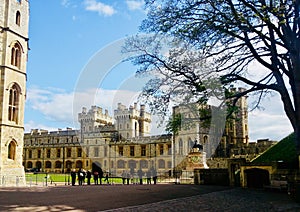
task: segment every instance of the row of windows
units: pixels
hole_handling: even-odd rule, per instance
[[[67,148],[66,151],[66,157],[72,157],[72,150],[71,148]],[[61,149],[56,149],[56,157],[59,158],[62,156],[62,152]],[[51,149],[46,149],[46,158],[51,158]],[[77,148],[77,157],[82,157],[82,150],[81,148]],[[43,150],[39,149],[37,151],[37,158],[42,158],[42,151]],[[28,157],[29,159],[33,158],[33,150],[28,150]]]

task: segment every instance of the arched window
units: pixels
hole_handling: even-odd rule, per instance
[[[12,46],[11,53],[11,65],[15,66],[19,68],[20,68],[21,64],[21,50],[22,52],[21,48],[22,49],[20,45],[17,43],[16,43]]]
[[[27,168],[33,168],[33,165],[31,161],[28,161],[27,164]]]
[[[52,165],[50,161],[46,161],[45,166],[47,168],[51,168],[52,166]]]
[[[17,123],[18,121],[18,115],[19,101],[20,91],[19,87],[15,84],[9,89],[9,97],[8,114],[8,119],[9,121],[13,121]]]
[[[55,168],[61,168],[62,166],[62,162],[58,161],[56,161],[55,164]]]
[[[82,162],[83,161],[76,161],[76,168],[82,168],[82,164],[83,166]]]
[[[43,164],[39,161],[37,161],[36,164],[36,168],[41,169],[42,165]]]
[[[16,13],[16,23],[19,27],[20,26],[21,16],[20,12],[18,10]]]
[[[148,168],[148,161],[144,160],[141,160],[140,163],[140,167],[146,169],[144,168]]]
[[[165,161],[161,159],[158,161],[158,167],[161,168],[165,168]]]
[[[117,168],[125,168],[125,161],[123,160],[118,160],[117,164]]]
[[[8,158],[14,160],[15,159],[16,149],[16,143],[13,141],[11,141],[8,146]]]

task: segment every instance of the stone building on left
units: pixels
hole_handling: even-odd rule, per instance
[[[26,68],[28,52],[28,36],[29,14],[29,4],[28,0],[2,0],[0,4],[0,69],[1,73],[0,78],[0,185],[5,186],[21,186],[25,185],[25,176],[24,169],[22,165],[23,143],[24,131],[24,109],[26,93]]]

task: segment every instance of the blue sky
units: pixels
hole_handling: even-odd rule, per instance
[[[92,103],[113,111],[118,101],[122,102],[126,105],[132,104],[137,94],[136,90],[141,87],[143,80],[134,78],[134,67],[129,64],[116,61],[115,55],[106,49],[114,50],[114,44],[128,36],[138,33],[138,28],[142,20],[146,17],[146,13],[143,9],[143,0],[137,0],[52,0],[48,2],[32,0],[30,4],[30,10],[29,43],[30,47],[27,71],[28,75],[27,86],[27,96],[25,112],[25,130],[41,128],[55,131],[58,128],[77,127],[76,116],[83,106],[89,108]],[[264,102],[265,110],[256,111],[249,113],[249,119],[250,139],[268,138],[277,140],[288,134],[292,130],[283,112],[280,100],[273,97]],[[106,71],[100,81],[95,76],[104,69],[105,65],[112,61],[115,65],[112,70]],[[81,92],[78,86],[83,80],[88,86],[90,81],[93,86]],[[85,79],[83,74],[93,65],[92,74]],[[78,105],[74,106],[75,97],[80,100]]]

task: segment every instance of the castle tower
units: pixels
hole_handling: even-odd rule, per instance
[[[88,112],[87,110],[84,106],[82,109],[82,112],[78,114],[78,120],[80,124],[82,133],[83,132],[93,132],[98,127],[108,125],[112,125],[113,120],[111,116],[109,115],[108,110],[105,110],[104,114],[103,111],[101,107],[95,106],[91,106],[91,107]]]
[[[24,133],[24,108],[26,92],[26,67],[28,52],[28,35],[29,13],[29,4],[28,0],[2,0],[0,4],[0,69],[1,73],[0,78],[0,185],[5,186],[20,186],[25,185],[25,176],[24,169],[22,165],[23,139]]]
[[[118,103],[118,107],[114,112],[115,123],[116,129],[119,133],[121,137],[126,139],[129,138],[141,137],[150,135],[151,121],[151,114],[145,111],[145,107],[144,105],[140,105],[140,111],[138,108],[136,103],[128,108],[120,103]]]

